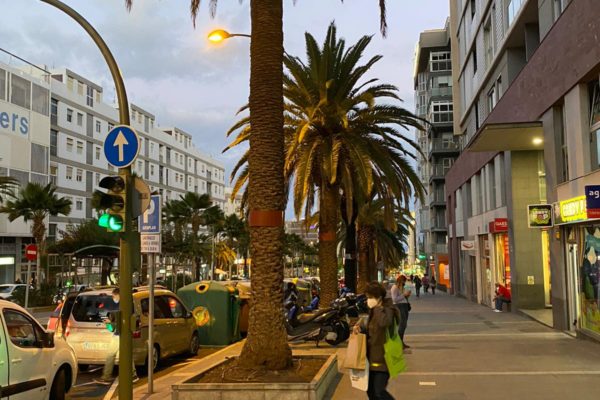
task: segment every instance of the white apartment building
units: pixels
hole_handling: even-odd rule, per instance
[[[226,187],[225,192],[226,202],[224,211],[226,215],[237,214],[241,219],[242,215],[242,205],[243,193],[239,192],[236,195],[232,200],[233,187]]]
[[[26,68],[28,72],[0,63],[0,175],[12,175],[23,184],[29,181],[45,183],[49,180],[57,186],[57,195],[72,199],[72,210],[69,216],[49,217],[47,237],[59,239],[69,224],[76,224],[96,216],[91,206],[91,197],[102,177],[116,173],[116,169],[107,164],[102,147],[104,139],[112,127],[118,124],[118,108],[104,101],[102,87],[66,68],[49,71]],[[140,107],[130,104],[131,124],[140,136],[141,148],[138,158],[132,166],[134,172],[146,181],[152,190],[161,193],[163,201],[177,199],[186,192],[209,193],[215,204],[225,210],[225,173],[223,164],[196,149],[190,134],[176,127],[163,128],[158,125],[156,116]],[[6,216],[0,215],[0,265],[0,282],[11,282],[21,275],[21,246],[30,241],[29,226],[19,221],[8,223]]]

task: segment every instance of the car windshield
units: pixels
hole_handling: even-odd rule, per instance
[[[107,294],[102,294],[98,295],[82,295],[78,296],[73,307],[72,314],[75,320],[79,322],[103,322],[107,317],[108,312],[114,311],[118,310],[118,303],[114,302],[111,295]]]
[[[10,293],[13,287],[14,286],[8,285],[0,285],[0,293]]]

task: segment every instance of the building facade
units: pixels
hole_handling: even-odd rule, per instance
[[[484,304],[491,304],[494,282],[505,284],[513,293],[513,308],[527,313],[533,308],[557,329],[571,331],[600,339],[599,285],[600,267],[600,214],[586,208],[586,186],[600,184],[600,44],[596,34],[600,19],[600,8],[595,0],[545,1],[497,1],[451,1],[451,18],[453,46],[457,49],[460,69],[455,72],[455,98],[458,92],[461,104],[455,108],[455,123],[465,138],[465,150],[447,176],[450,231],[450,249],[453,281],[456,292]]]
[[[414,80],[416,115],[430,122],[421,130],[417,131],[417,141],[423,153],[418,155],[417,166],[418,173],[426,189],[426,198],[422,201],[417,200],[415,208],[417,212],[416,227],[418,253],[426,256],[426,272],[436,275],[439,285],[450,286],[447,242],[448,238],[446,218],[445,175],[450,169],[460,152],[459,137],[454,135],[453,126],[452,66],[449,21],[444,28],[421,32],[416,50]]]
[[[0,105],[10,117],[15,116],[15,126],[2,127],[0,134],[0,174],[14,176],[24,185],[28,181],[43,183],[51,182],[57,186],[56,194],[72,200],[72,209],[69,216],[49,217],[47,233],[49,240],[60,239],[68,225],[78,224],[97,215],[91,204],[91,197],[103,177],[117,172],[105,159],[102,147],[106,135],[118,122],[118,109],[104,101],[102,87],[66,68],[50,71],[35,68],[19,69],[0,63]],[[132,168],[133,172],[147,182],[151,190],[160,193],[163,201],[177,199],[187,191],[210,195],[214,203],[225,209],[225,173],[223,164],[199,151],[192,141],[191,135],[176,127],[163,128],[158,125],[155,115],[135,105],[130,104],[131,125],[140,137],[141,150]],[[12,265],[2,265],[4,273],[0,272],[0,282],[11,282],[25,273],[19,261],[23,243],[30,240],[30,228],[19,220],[9,223],[4,215],[0,215],[0,236],[2,254],[11,254],[17,259]]]
[[[227,215],[235,214],[241,218],[243,217],[242,210],[243,193],[238,192],[234,198],[232,198],[233,188],[231,187],[225,187],[225,198],[226,202],[224,211],[226,216]]]

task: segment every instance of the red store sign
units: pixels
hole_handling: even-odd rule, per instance
[[[496,233],[507,232],[508,230],[508,219],[506,218],[497,218],[495,219],[489,223],[489,232],[492,233]]]

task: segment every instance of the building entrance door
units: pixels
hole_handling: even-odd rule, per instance
[[[483,304],[491,307],[492,303],[492,275],[490,259],[490,245],[489,240],[487,235],[480,237],[480,254],[481,276],[480,274],[482,291],[481,304]]]
[[[577,327],[579,318],[580,308],[580,303],[578,283],[579,282],[578,261],[578,248],[577,244],[567,243],[566,251],[567,265],[568,314],[569,331],[575,331]]]

